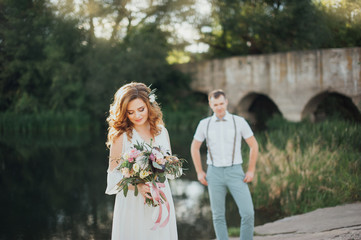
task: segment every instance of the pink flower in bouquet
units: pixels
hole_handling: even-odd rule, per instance
[[[132,150],[131,148],[131,152],[130,150],[128,161],[130,162],[133,162],[141,153],[140,151],[134,148]]]
[[[166,156],[165,158],[168,162],[172,163],[176,163],[180,161],[179,160],[178,157],[174,156]]]
[[[153,161],[157,160],[156,159],[155,155],[152,153],[149,155],[149,158]]]
[[[166,163],[166,159],[164,158],[158,158],[156,161],[158,164],[163,165]]]

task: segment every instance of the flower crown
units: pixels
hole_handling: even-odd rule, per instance
[[[150,103],[154,103],[157,98],[156,94],[155,96],[156,88],[155,88],[153,89],[152,89],[148,95],[148,96]],[[150,86],[149,87],[150,89]]]

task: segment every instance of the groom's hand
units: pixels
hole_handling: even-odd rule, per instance
[[[251,182],[253,180],[254,176],[254,172],[248,171],[247,171],[245,175],[244,182],[247,183]]]
[[[198,181],[200,181],[203,185],[208,186],[208,183],[206,179],[206,173],[204,171],[200,171],[202,172],[197,173]]]

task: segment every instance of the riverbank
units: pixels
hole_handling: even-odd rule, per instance
[[[255,227],[255,235],[254,240],[284,240],[288,239],[297,240],[324,240],[328,239],[347,240],[361,240],[361,202],[356,203],[348,204],[338,206],[319,209],[308,213],[289,217],[259,226]],[[240,238],[231,238],[233,240]]]

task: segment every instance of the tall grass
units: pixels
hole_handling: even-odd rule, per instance
[[[361,200],[361,125],[337,120],[330,120],[319,123],[302,122],[298,123],[291,123],[279,118],[269,121],[267,133],[258,135],[261,148],[257,164],[257,173],[256,178],[251,188],[256,209],[267,208],[278,208],[282,215],[289,215],[307,212],[322,207],[333,206],[339,204]]]
[[[56,112],[43,112],[36,114],[24,114],[5,112],[0,114],[0,134],[34,134],[41,133],[52,134],[50,133],[62,134],[74,132],[78,132],[90,130],[94,128],[97,128],[101,125],[93,122],[89,115],[81,112],[66,112],[62,113]]]

